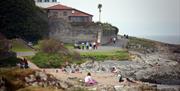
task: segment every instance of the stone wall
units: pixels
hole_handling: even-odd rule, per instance
[[[49,33],[50,38],[52,38],[60,40],[65,43],[73,43],[81,41],[97,41],[98,33],[99,32],[103,33],[101,34],[103,35],[100,35],[101,40],[101,44],[103,44],[108,43],[110,38],[114,36],[115,36],[117,35],[113,32],[107,34],[109,35],[105,35],[103,32],[102,28],[98,25],[94,23],[90,23],[84,24],[85,23],[79,24],[71,24],[67,22],[62,19],[57,19],[53,18],[55,19],[49,19],[49,25],[50,35]]]

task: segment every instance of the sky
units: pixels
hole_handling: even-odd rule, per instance
[[[94,15],[93,18],[94,21],[98,21],[99,17],[98,14],[99,14],[97,6],[100,2],[102,5],[102,22],[107,22],[119,28],[119,34],[127,34],[131,36],[143,36],[160,35],[164,36],[165,35],[176,36],[180,36],[180,0],[59,0],[61,4],[63,4],[83,11],[91,14]]]

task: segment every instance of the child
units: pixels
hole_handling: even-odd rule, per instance
[[[90,73],[89,72],[85,78],[85,85],[88,86],[94,85],[97,84],[97,83],[98,82],[93,79],[92,78]]]

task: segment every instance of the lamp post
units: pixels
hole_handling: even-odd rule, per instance
[[[99,22],[101,22],[101,12],[102,4],[98,4],[99,14]]]

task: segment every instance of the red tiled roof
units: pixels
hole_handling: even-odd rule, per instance
[[[92,16],[92,15],[78,10],[74,10],[74,14],[73,11],[71,16]]]
[[[61,4],[57,4],[57,5],[52,6],[45,9],[52,10],[72,10],[73,11],[74,9],[74,14],[73,12],[71,16],[94,16],[92,15],[79,10],[75,9],[71,7],[66,6]]]
[[[74,9],[72,8],[61,4],[57,4],[57,5],[52,6],[45,9],[53,9],[58,10],[63,9],[61,10],[68,9]]]

